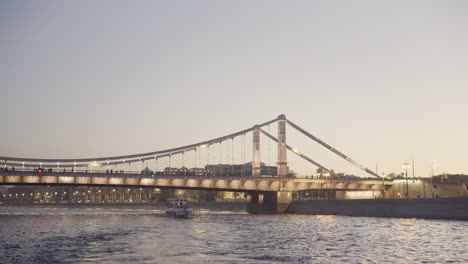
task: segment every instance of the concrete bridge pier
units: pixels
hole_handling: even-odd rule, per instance
[[[251,214],[270,214],[285,213],[287,210],[292,200],[292,192],[284,191],[280,191],[276,192],[272,191],[266,192],[248,192],[247,195],[249,197],[249,201],[247,205],[247,212]]]

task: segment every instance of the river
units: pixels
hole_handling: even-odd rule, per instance
[[[177,219],[166,217],[161,209],[141,208],[52,208],[0,207],[0,263],[468,263],[468,222],[435,220],[296,215],[250,215],[243,212],[201,211],[192,219]]]

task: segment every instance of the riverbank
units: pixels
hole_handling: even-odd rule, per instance
[[[294,201],[290,204],[286,213],[293,214],[320,215],[336,215],[369,217],[402,218],[438,219],[455,220],[463,220],[468,221],[468,198],[446,198],[444,199],[376,199],[354,200],[300,200]],[[23,204],[2,204],[0,207],[49,208],[73,208],[77,209],[81,208],[134,209],[153,209],[164,210],[167,205],[163,202],[156,202],[152,203],[75,203]],[[193,202],[192,207],[197,211],[222,211],[245,212],[247,207],[247,202],[240,201],[230,202],[216,202]]]
[[[461,220],[468,220],[468,198],[446,198],[442,199],[376,199],[354,200],[304,200],[292,201],[286,213],[297,214],[326,215],[339,215],[352,216],[375,217],[415,218],[432,219]]]
[[[142,209],[158,209],[162,210],[166,208],[166,202],[153,202],[151,203],[147,202],[145,203],[31,203],[33,204],[25,203],[12,203],[4,204],[0,205],[0,207],[19,207],[50,208],[100,208],[119,209],[123,208]],[[191,203],[193,208],[197,210],[230,211],[246,211],[247,202],[241,202],[237,201],[233,202],[218,202],[214,201],[212,202],[195,202]]]

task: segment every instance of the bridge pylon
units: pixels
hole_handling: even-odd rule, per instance
[[[261,171],[260,152],[260,128],[256,125],[253,130],[253,148],[252,155],[253,153],[252,162],[252,176],[261,176]]]
[[[289,170],[287,162],[287,155],[286,134],[286,124],[287,120],[284,114],[278,116],[278,159],[277,163],[278,171],[278,176],[281,177],[285,177],[289,174]]]

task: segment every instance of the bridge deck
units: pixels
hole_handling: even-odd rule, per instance
[[[210,176],[202,175],[160,175],[142,174],[108,173],[56,172],[45,172],[39,175],[33,172],[18,171],[14,172],[0,172],[0,185],[69,185],[78,186],[82,185],[87,186],[127,186],[161,188],[191,189],[229,190],[232,191],[296,191],[316,189],[357,190],[381,190],[385,187],[393,184],[389,181],[374,180],[320,179],[282,178],[268,176],[252,177],[226,176],[214,175]]]

